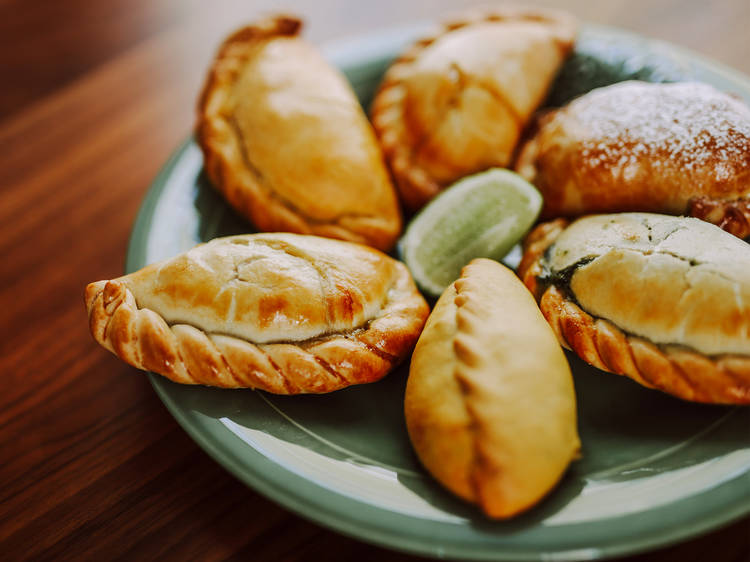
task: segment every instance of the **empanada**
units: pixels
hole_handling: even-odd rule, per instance
[[[180,255],[119,278],[89,284],[85,292],[91,332],[96,341],[133,366],[159,373],[176,382],[234,388],[256,388],[279,394],[321,393],[380,379],[410,352],[420,333],[429,310],[404,265],[378,251],[361,245],[312,236],[283,233],[221,237]]]
[[[519,274],[540,302],[540,307],[562,344],[576,352],[585,361],[603,370],[625,375],[648,387],[653,387],[684,399],[700,402],[750,404],[750,245],[711,224],[696,219],[643,213],[586,216],[570,224],[563,219],[540,225],[527,238]]]
[[[371,117],[406,208],[417,210],[442,189],[463,176],[495,166],[504,167],[509,165],[520,134],[531,114],[544,99],[560,65],[572,48],[576,32],[576,23],[567,13],[507,6],[448,22],[435,34],[419,41],[395,61],[386,74],[374,101]]]
[[[205,170],[212,182],[238,212],[248,218],[262,231],[286,231],[324,236],[364,243],[383,250],[391,249],[402,228],[396,192],[391,182],[375,135],[354,93],[342,74],[326,62],[314,47],[296,36],[302,23],[293,18],[279,17],[243,28],[226,39],[216,56],[199,102],[196,136],[204,154]]]
[[[576,425],[576,402],[570,369],[563,352],[529,292],[510,270],[491,260],[477,259],[465,267],[460,278],[443,293],[429,318],[413,354],[405,399],[405,417],[411,441],[422,463],[442,485],[465,500],[478,504],[487,515],[494,518],[507,518],[531,507],[555,485],[580,448]]]
[[[644,82],[629,81],[597,89],[542,117],[537,132],[524,146],[515,165],[517,171],[539,189],[545,200],[543,217],[572,216],[596,212],[645,211],[673,214],[692,213],[717,223],[740,237],[750,236],[750,205],[740,199],[750,196],[750,110],[746,105],[706,84],[696,83],[653,84]],[[709,204],[714,201],[723,202],[720,212]]]

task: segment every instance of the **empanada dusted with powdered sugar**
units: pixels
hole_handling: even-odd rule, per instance
[[[697,219],[644,213],[623,213],[585,217],[569,224],[563,219],[541,225],[528,236],[519,273],[540,302],[541,309],[563,344],[594,366],[612,372],[627,375],[645,386],[653,387],[687,400],[715,403],[750,404],[750,245],[715,226]]]
[[[563,352],[529,292],[510,270],[491,260],[477,259],[465,267],[460,278],[443,293],[429,318],[413,354],[405,399],[405,416],[410,439],[422,463],[442,485],[465,500],[478,504],[487,515],[494,518],[507,518],[527,509],[540,500],[558,481],[581,447],[576,426],[576,402],[570,369]]]
[[[211,181],[233,207],[262,231],[286,231],[324,236],[364,243],[383,250],[390,249],[401,232],[401,220],[397,197],[372,128],[352,89],[342,74],[330,65],[312,45],[297,36],[302,22],[294,18],[278,17],[248,26],[231,35],[222,45],[212,66],[199,103],[196,136],[204,155],[205,169]]]
[[[90,283],[85,290],[91,333],[99,343],[135,367],[156,372],[176,382],[234,388],[256,388],[282,394],[330,392],[353,384],[372,382],[384,376],[412,350],[429,311],[404,265],[380,252],[362,245],[312,236],[278,233],[233,236],[214,240],[175,257],[113,280]]]
[[[573,216],[601,212],[644,211],[679,215],[688,214],[710,221],[741,238],[750,235],[750,108],[739,100],[705,84],[692,82],[663,84],[629,81],[591,91],[558,110],[547,113],[540,119],[537,132],[523,147],[515,165],[517,171],[539,189],[544,198],[543,217]]]
[[[560,12],[511,6],[499,6],[493,9],[475,12],[445,23],[435,34],[419,41],[397,59],[387,72],[373,104],[372,120],[405,205],[412,210],[418,209],[445,187],[464,176],[492,167],[508,167],[521,133],[532,114],[543,101],[559,67],[572,48],[576,33],[576,23],[572,17]]]

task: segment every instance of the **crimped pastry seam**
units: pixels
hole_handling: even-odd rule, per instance
[[[624,332],[607,320],[591,316],[555,286],[543,287],[537,281],[542,269],[540,262],[546,251],[569,223],[564,218],[540,225],[530,233],[524,242],[524,255],[518,271],[520,277],[538,301],[542,312],[563,346],[575,352],[586,362],[602,370],[626,376],[647,387],[658,389],[683,399],[697,402],[731,404],[750,404],[750,357],[727,354],[711,357],[696,352],[684,346],[656,345],[643,338]]]
[[[738,237],[750,241],[750,197],[727,201],[718,200],[707,197],[697,197],[689,201],[687,215],[709,222]]]
[[[556,17],[562,17],[562,13],[553,10],[531,9],[520,6],[507,5],[493,8],[489,10],[475,10],[466,12],[462,17],[457,17],[443,23],[428,35],[416,41],[392,63],[376,93],[371,112],[371,119],[405,207],[413,211],[419,209],[445,187],[430,176],[428,172],[414,161],[414,146],[408,142],[403,107],[406,96],[403,85],[403,76],[422,51],[447,33],[475,24],[485,22],[516,21],[534,21],[557,22]],[[508,109],[512,109],[506,100],[503,100]]]
[[[293,38],[298,36],[303,23],[298,18],[287,16],[276,16],[245,27],[230,35],[220,46],[200,95],[197,109],[198,115],[195,133],[204,158],[204,168],[212,183],[238,212],[251,220],[258,229],[265,232],[282,231],[315,235],[361,243],[386,251],[391,248],[401,228],[401,218],[397,211],[397,229],[390,226],[377,216],[350,214],[339,216],[335,222],[324,221],[308,215],[274,190],[248,160],[243,147],[236,140],[238,132],[225,108],[227,93],[254,52],[253,47],[271,39],[283,37]]]
[[[85,291],[90,330],[95,340],[134,367],[158,373],[176,382],[184,384],[200,384],[229,388],[253,388],[279,394],[290,394],[330,392],[354,384],[373,382],[383,377],[411,351],[428,313],[427,305],[413,287],[407,271],[400,267],[381,314],[363,326],[345,334],[333,334],[303,342],[255,344],[236,337],[219,334],[208,334],[192,326],[181,324],[168,325],[160,315],[151,310],[138,307],[133,294],[121,280],[103,281],[90,284]],[[401,299],[390,299],[391,294],[412,295]]]

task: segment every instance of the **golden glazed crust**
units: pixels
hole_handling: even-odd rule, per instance
[[[570,16],[559,12],[506,6],[487,12],[468,14],[462,19],[448,22],[432,35],[419,41],[397,59],[387,72],[373,103],[372,121],[406,207],[416,211],[442,189],[461,177],[494,166],[505,167],[509,165],[521,131],[533,112],[543,100],[559,66],[572,48],[577,26]]]
[[[750,194],[750,110],[746,105],[706,84],[694,83],[657,84],[629,81],[595,90],[541,117],[536,134],[522,147],[515,166],[516,170],[539,189],[544,197],[543,217],[572,216],[598,212],[646,211],[670,214],[684,214],[689,211],[739,234],[743,233],[750,215],[747,205],[730,205],[709,213],[706,205],[714,201],[731,202]],[[702,207],[693,200],[705,197]]]
[[[686,214],[714,224],[739,238],[750,241],[750,197],[745,197],[735,200],[725,201],[704,197],[698,197],[690,200]]]
[[[540,308],[562,343],[590,364],[607,371],[625,375],[646,386],[655,388],[687,400],[712,403],[750,404],[750,246],[713,226],[695,219],[636,213],[594,216],[578,220],[567,228],[564,219],[541,225],[527,237],[519,275],[540,302]]]
[[[180,255],[119,278],[88,284],[85,293],[91,333],[96,341],[133,366],[161,374],[176,382],[235,388],[256,388],[280,394],[321,393],[380,379],[412,350],[430,309],[418,291],[404,265],[375,250],[360,245],[310,236],[283,233],[246,235],[216,239]]]
[[[569,367],[563,353],[531,296],[510,270],[491,260],[479,259],[471,262],[463,271],[461,277],[444,292],[430,316],[413,354],[405,399],[405,416],[410,439],[422,463],[440,483],[463,499],[478,504],[487,515],[494,518],[507,518],[527,509],[540,500],[556,483],[581,447],[576,428],[575,396]]]
[[[386,251],[391,248],[402,229],[397,197],[372,128],[345,78],[325,61],[313,46],[297,37],[301,22],[293,18],[277,17],[239,30],[223,43],[212,66],[199,102],[196,135],[203,152],[205,169],[212,182],[234,208],[262,231],[286,231],[330,237],[364,243]]]

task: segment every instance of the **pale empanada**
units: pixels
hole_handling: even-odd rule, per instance
[[[363,243],[385,250],[391,247],[400,233],[401,221],[396,192],[391,182],[375,135],[354,93],[342,74],[327,63],[314,47],[296,36],[302,23],[293,18],[280,17],[241,29],[226,39],[216,56],[199,102],[196,136],[204,155],[205,169],[212,182],[238,212],[248,218],[262,231],[287,231],[331,237]]]
[[[216,239],[182,254],[117,279],[92,283],[85,290],[91,332],[96,341],[135,367],[156,372],[177,382],[235,388],[256,388],[280,394],[321,393],[380,379],[410,352],[419,335],[429,311],[404,265],[376,250],[361,245],[312,236],[283,233],[244,235]]]
[[[711,224],[696,219],[643,213],[624,213],[584,217],[570,224],[563,219],[541,225],[528,236],[519,273],[540,302],[541,309],[561,343],[598,368],[630,377],[642,384],[688,400],[713,403],[750,403],[750,245]]]
[[[460,278],[443,293],[429,318],[413,354],[405,399],[405,416],[410,439],[422,463],[441,484],[465,500],[478,504],[487,515],[494,518],[510,517],[534,505],[555,485],[580,448],[576,425],[576,403],[571,373],[563,352],[529,292],[510,270],[491,260],[477,259],[465,267]]]
[[[746,105],[706,84],[694,83],[654,84],[630,81],[594,90],[565,106],[542,117],[537,132],[523,147],[515,166],[520,174],[536,185],[545,199],[543,217],[574,216],[598,212],[645,211],[672,214],[690,214],[713,221],[739,237],[750,236],[750,202],[741,199],[750,196],[750,110]]]
[[[461,177],[492,167],[505,167],[509,165],[521,132],[533,112],[544,99],[560,65],[572,48],[576,32],[576,22],[566,14],[553,11],[502,6],[492,11],[471,14],[446,24],[432,36],[420,40],[395,61],[386,74],[372,107],[372,120],[406,208],[417,210],[442,189]]]

